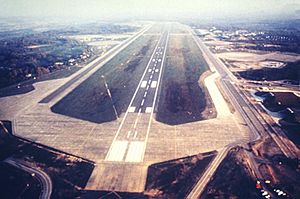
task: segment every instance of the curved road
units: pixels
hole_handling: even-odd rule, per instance
[[[31,174],[33,174],[34,173],[36,178],[37,178],[42,185],[42,190],[39,197],[41,199],[50,199],[52,192],[52,187],[53,189],[51,178],[44,172],[38,169],[30,167],[23,162],[19,160],[11,158],[10,158],[3,161],[15,167]]]

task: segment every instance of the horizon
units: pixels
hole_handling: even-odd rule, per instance
[[[89,20],[124,20],[128,19],[135,20],[178,20],[196,18],[201,18],[205,20],[222,19],[230,18],[237,19],[270,19],[283,18],[300,19],[300,4],[293,0],[267,0],[263,1],[257,0],[248,0],[244,1],[240,0],[226,0],[222,1],[216,0],[202,0],[198,1],[194,0],[185,1],[181,0],[172,1],[168,0],[163,1],[155,0],[129,0],[125,2],[120,0],[104,1],[89,0],[87,4],[84,0],[77,0],[73,1],[65,0],[60,1],[56,0],[47,0],[43,1],[33,0],[28,1],[20,0],[14,0],[10,1],[4,0],[0,0],[1,5],[0,12],[0,17],[8,18],[15,17],[25,18],[30,17],[34,18],[38,17],[42,17],[46,19],[50,18],[57,18],[61,20],[72,20],[76,21]]]

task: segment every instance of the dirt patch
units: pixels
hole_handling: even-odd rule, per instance
[[[139,53],[138,52],[137,56],[133,57],[133,59],[132,60],[128,60],[127,63],[126,69],[125,67],[124,70],[126,72],[131,72],[131,73],[135,71],[136,67],[138,66],[141,61],[144,55],[145,56],[149,50],[150,45],[150,41],[147,42],[149,43],[145,46],[143,46]]]
[[[148,169],[148,174],[147,178],[145,194],[152,198],[179,198],[177,199],[185,198],[186,196],[191,190],[201,177],[208,165],[212,161],[216,154],[216,152],[212,152],[210,153],[200,154],[193,156],[165,162],[151,165]]]
[[[292,54],[276,53],[278,52],[271,53],[264,51],[257,51],[257,53],[245,52],[231,52],[221,53],[217,54],[218,57],[229,60],[237,61],[241,61],[243,62],[248,61],[252,62],[254,61],[258,62],[268,60],[280,61],[285,62],[295,62],[300,60],[300,56],[296,54]]]
[[[253,151],[256,156],[257,161],[259,170],[264,180],[269,180],[272,182],[266,186],[272,191],[275,189],[279,189],[284,191],[288,196],[288,198],[298,198],[300,191],[300,165],[298,160],[294,159],[286,158],[282,153],[278,147],[270,137],[266,139],[261,141],[252,146]],[[274,191],[274,195],[278,195],[275,193]]]
[[[243,150],[240,148],[235,148],[230,151],[217,170],[208,184],[200,198],[206,199],[215,198],[239,198],[256,199],[260,196],[258,192],[255,187],[255,181],[251,175],[251,171],[247,168],[247,164],[244,159]]]
[[[285,66],[281,68],[267,68],[252,70],[243,71],[239,72],[236,72],[235,75],[239,76],[245,79],[263,81],[263,80],[272,81],[285,80],[289,80],[292,82],[290,83],[298,84],[300,79],[300,62],[297,62],[293,63],[289,63]]]

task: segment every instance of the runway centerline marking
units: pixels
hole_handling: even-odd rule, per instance
[[[127,135],[127,139],[130,137],[131,133],[131,131],[128,131]]]
[[[142,107],[144,105],[145,99],[143,99],[141,105]]]
[[[153,118],[154,107],[157,99],[159,85],[162,77],[162,69],[164,65],[166,53],[167,45],[168,47],[169,36],[169,32],[168,30],[166,40],[165,47],[161,47],[165,49],[164,50],[160,67],[161,69],[159,73],[158,81],[157,82],[157,86],[155,90],[155,93],[153,103],[151,109],[150,119],[148,125],[145,141],[144,147],[141,159],[143,160],[144,158],[145,153],[146,149],[147,142],[149,137],[150,128],[151,126],[151,122]]]

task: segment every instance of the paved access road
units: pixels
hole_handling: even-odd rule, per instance
[[[5,162],[13,166],[31,174],[34,174],[35,176],[39,181],[42,185],[42,190],[39,197],[41,199],[50,199],[52,192],[53,187],[52,184],[51,178],[44,172],[40,170],[33,168],[30,167],[18,160],[10,158],[11,159],[6,159]]]
[[[162,75],[169,36],[168,25],[166,25],[162,32],[158,42],[150,58],[146,68],[133,96],[128,108],[107,154],[105,160],[110,161],[142,162],[150,129],[153,113],[155,107]]]

